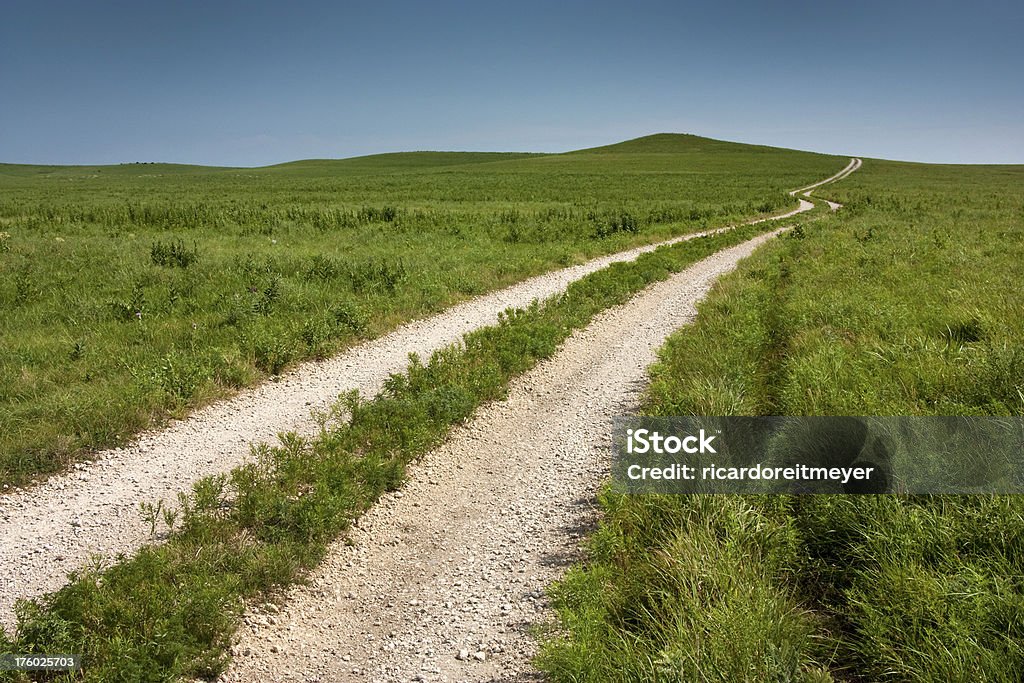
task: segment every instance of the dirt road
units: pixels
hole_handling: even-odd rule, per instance
[[[514,381],[507,401],[489,405],[412,470],[400,493],[390,495],[367,513],[347,540],[335,543],[307,586],[295,588],[286,595],[281,609],[251,611],[236,650],[235,665],[223,681],[448,681],[531,680],[529,661],[535,650],[528,628],[547,617],[545,589],[575,559],[581,538],[595,521],[594,494],[608,474],[608,443],[612,415],[631,413],[657,350],[671,332],[694,318],[696,306],[717,279],[776,232],[715,254],[601,315],[584,330],[572,336],[554,357]]]
[[[571,336],[555,356],[514,381],[506,401],[488,406],[412,469],[402,490],[384,498],[362,518],[347,538],[334,544],[307,584],[293,588],[277,602],[249,610],[233,651],[235,660],[221,682],[264,681],[526,681],[540,678],[530,665],[537,644],[529,629],[552,619],[544,590],[579,556],[579,543],[596,522],[595,493],[607,474],[611,417],[632,412],[656,352],[670,333],[696,316],[696,306],[717,279],[779,230],[714,255],[599,316],[585,329]],[[844,177],[861,166],[856,158],[829,182]],[[797,191],[807,198],[820,183]]]
[[[249,458],[251,442],[273,441],[278,433],[291,430],[308,435],[317,430],[310,411],[329,407],[341,393],[355,388],[365,395],[374,395],[390,373],[404,370],[410,351],[426,357],[433,351],[460,339],[467,331],[496,322],[498,313],[511,306],[519,307],[561,291],[572,282],[611,263],[631,260],[659,245],[650,245],[605,257],[527,280],[509,288],[470,300],[429,319],[412,322],[383,337],[365,343],[327,361],[307,363],[275,380],[199,411],[159,432],[144,434],[129,447],[103,452],[92,462],[30,488],[0,497],[0,567],[4,568],[0,583],[0,624],[12,626],[15,599],[33,597],[60,588],[65,582],[67,573],[87,564],[94,553],[109,557],[129,553],[154,540],[138,509],[142,502],[175,501],[177,494],[204,476],[229,471]],[[775,219],[788,217],[814,207],[803,198],[798,208]],[[696,236],[691,235],[669,240],[675,242]]]

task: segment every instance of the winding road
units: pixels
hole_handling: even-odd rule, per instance
[[[277,603],[251,607],[233,648],[234,660],[222,683],[253,681],[535,681],[540,677],[530,665],[537,646],[530,629],[552,619],[545,591],[580,556],[579,544],[596,523],[595,493],[607,476],[611,417],[633,412],[658,349],[675,329],[694,320],[697,304],[719,278],[766,241],[787,229],[783,227],[711,256],[598,316],[588,327],[571,336],[556,355],[513,381],[507,400],[483,407],[470,423],[455,430],[444,445],[411,467],[404,488],[379,500],[345,539],[335,542],[307,585],[295,586]],[[806,198],[813,188],[849,175],[861,164],[855,159],[841,174],[799,191]],[[799,211],[814,207],[803,199]]]

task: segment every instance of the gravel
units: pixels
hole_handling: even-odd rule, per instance
[[[457,428],[444,445],[413,466],[401,491],[387,495],[361,518],[348,536],[332,545],[324,562],[311,573],[308,584],[294,587],[274,603],[250,609],[233,645],[234,663],[221,682],[266,681],[533,681],[540,676],[529,666],[536,649],[530,628],[553,619],[545,588],[581,556],[580,545],[596,521],[595,493],[609,472],[611,416],[632,412],[657,350],[672,331],[695,318],[695,306],[714,282],[778,230],[713,255],[597,317],[591,325],[570,337],[556,355],[514,381],[506,401],[486,405],[469,424]]]

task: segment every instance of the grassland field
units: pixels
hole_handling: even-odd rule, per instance
[[[590,541],[588,562],[574,569],[555,591],[560,618],[539,663],[557,681],[1024,681],[1024,502],[1018,496],[622,496],[607,492],[603,495],[604,522]],[[657,415],[1023,415],[1024,406],[1024,167],[939,166],[866,160],[861,171],[814,194],[844,203],[842,211],[805,225],[764,248],[719,282],[701,305],[696,323],[675,333],[663,349],[644,402],[644,413]]]
[[[464,298],[597,255],[792,207],[787,191],[833,174],[845,160],[831,156],[729,143],[682,135],[657,135],[607,147],[555,155],[468,153],[407,153],[339,160],[312,160],[250,170],[143,163],[96,167],[0,166],[0,482],[13,487],[63,469],[96,449],[124,443],[132,434],[278,373],[302,359],[323,357]]]
[[[603,523],[588,543],[588,558],[553,591],[559,613],[538,663],[555,681],[1019,681],[1024,677],[1024,505],[1013,496],[630,496],[603,494]],[[866,160],[861,171],[814,194],[845,204],[835,216],[822,212],[764,248],[716,286],[693,324],[673,335],[654,370],[642,410],[653,415],[1024,414],[1024,267],[1024,167],[933,166]],[[359,511],[402,481],[404,463],[429,449],[481,402],[500,397],[509,378],[556,350],[559,340],[607,306],[707,253],[757,232],[755,227],[674,247],[595,273],[549,304],[519,312],[392,379],[384,393],[368,403],[350,403],[353,419],[308,442],[293,440],[265,449],[259,463],[198,483],[165,542],[101,571],[83,571],[64,590],[21,608],[18,635],[0,634],[4,649],[83,651],[91,657],[90,680],[173,680],[222,672],[242,599],[296,581]],[[548,233],[548,204],[564,206],[553,192],[509,223],[500,218],[514,200],[472,205],[473,225],[456,235],[424,227],[419,249],[489,247],[495,259],[519,259],[515,277],[639,241],[650,241],[718,219],[683,216],[659,223],[624,191],[577,213],[570,237],[532,242],[509,232],[518,223]],[[414,175],[490,173],[519,176],[540,163],[619,168],[623,185],[665,175],[685,186],[683,172],[651,169],[703,158],[708,177],[694,171],[689,181],[738,193],[715,214],[725,223],[746,206],[758,214],[786,206],[785,190],[825,177],[841,167],[843,159],[811,156],[815,169],[804,170],[799,153],[779,152],[782,171],[764,186],[778,207],[743,198],[740,180],[716,186],[711,178],[769,152],[682,137],[655,137],[617,146],[556,157],[534,156],[415,170]],[[224,223],[217,243],[231,265],[236,241],[271,264],[284,262],[275,249],[306,229],[307,259],[336,234],[383,235],[406,246],[421,232],[395,230],[426,204],[390,202],[338,205],[353,225],[324,231],[285,222],[276,234],[245,234],[242,224]],[[409,265],[395,288],[360,290],[350,269],[321,294],[353,301],[367,327],[334,332],[324,352],[386,328],[381,310],[399,320],[445,304],[426,303],[417,271]],[[197,230],[151,228],[122,255],[133,268],[159,276],[198,274],[213,257],[198,248]],[[301,335],[302,311],[272,307],[220,326],[239,336],[248,327],[284,321],[280,339],[294,335],[293,360],[314,354]],[[228,334],[216,353],[234,353],[253,381],[274,370],[260,367],[254,349]],[[161,392],[148,420],[231,388],[210,371],[208,393],[171,401]],[[199,255],[187,267],[158,264],[170,234]],[[6,212],[4,255],[28,260],[9,219],[23,210]],[[70,238],[39,226],[38,249],[65,248]],[[313,292],[298,267],[278,276],[305,296]],[[156,307],[135,320],[105,319],[113,330],[139,330]],[[343,269],[358,268],[360,256],[342,250],[332,255]],[[366,167],[385,163],[371,158],[358,161],[357,183],[372,186]],[[375,254],[383,263],[416,258],[410,250]],[[263,296],[238,279],[228,294]],[[188,327],[192,319],[172,305],[164,314]],[[363,224],[357,217],[389,208],[396,213]],[[127,210],[131,193],[111,199],[112,210]],[[292,172],[276,170],[199,171],[195,174]],[[93,305],[98,315],[114,308],[100,296]],[[98,242],[117,240],[94,222]],[[43,206],[32,180],[24,194]],[[191,358],[190,348],[172,345],[169,352]],[[448,301],[471,293],[447,288]],[[387,308],[407,295],[410,308]],[[495,264],[481,257],[480,274]],[[561,249],[546,262],[538,254]],[[401,172],[384,170],[389,183]]]

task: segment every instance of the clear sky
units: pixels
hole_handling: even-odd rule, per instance
[[[0,161],[27,163],[105,163],[155,161],[251,166],[305,158],[343,157],[387,151],[428,150],[560,151],[615,142],[655,132],[685,132],[725,139],[845,154],[936,162],[1024,163],[1024,3],[1019,0],[956,2],[937,0],[618,2],[560,0],[367,2],[97,1],[1,0],[0,5]]]

